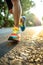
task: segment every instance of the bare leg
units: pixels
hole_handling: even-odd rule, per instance
[[[11,10],[10,8],[9,13],[13,14],[12,8]]]
[[[13,9],[14,21],[15,26],[19,27],[19,21],[21,14],[22,10],[21,7],[20,0],[12,0],[13,8]]]

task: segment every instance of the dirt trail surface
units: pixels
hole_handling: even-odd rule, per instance
[[[39,27],[34,27],[26,28],[24,32],[22,32],[21,36],[21,40],[18,44],[16,43],[11,43],[13,44],[9,43],[9,45],[7,41],[2,43],[0,43],[0,65],[43,65],[43,26],[37,26]],[[8,39],[8,35],[9,35],[8,33],[7,37]],[[6,39],[6,36],[5,37]],[[0,38],[1,39],[1,36]],[[1,41],[2,40],[0,40],[0,41]]]

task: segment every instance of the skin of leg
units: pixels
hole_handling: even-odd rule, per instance
[[[13,8],[13,13],[14,19],[14,23],[16,27],[19,27],[19,23],[20,17],[22,13],[22,8],[21,7],[20,0],[12,0]]]
[[[12,8],[11,10],[10,8],[9,13],[13,14]]]

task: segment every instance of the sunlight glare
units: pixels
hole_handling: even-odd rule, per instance
[[[33,30],[35,30],[35,33],[32,38],[36,38],[38,34],[39,34],[42,29],[43,31],[43,26],[36,26],[38,27],[33,27]]]
[[[34,7],[30,9],[30,12],[35,14],[41,22],[42,24],[43,22],[42,22],[43,10],[43,2],[40,2],[40,0],[32,0],[35,2],[35,6]]]

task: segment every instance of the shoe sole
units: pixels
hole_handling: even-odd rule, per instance
[[[20,37],[12,36],[11,36],[7,39],[11,42],[20,42]]]

